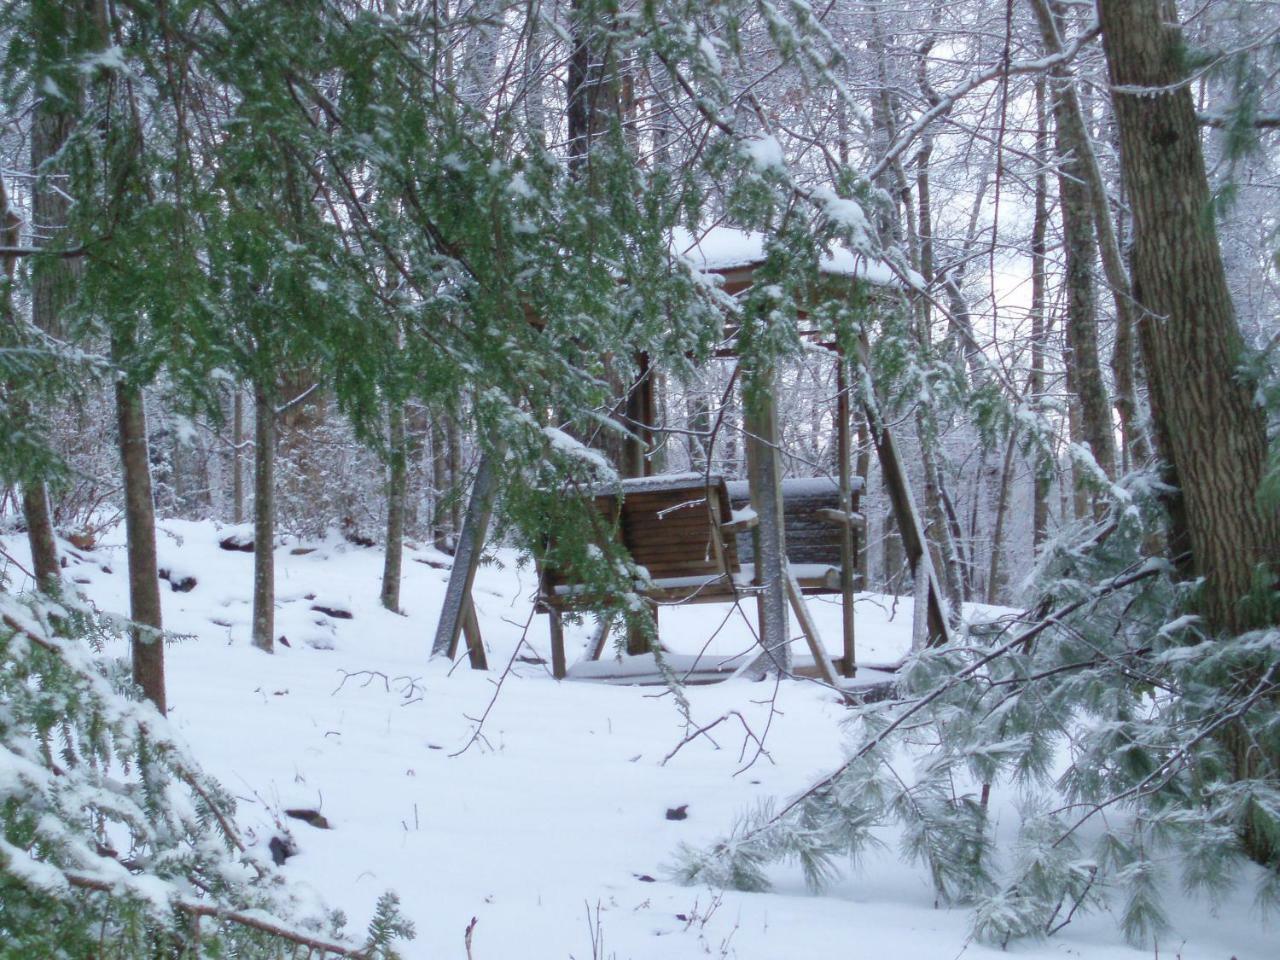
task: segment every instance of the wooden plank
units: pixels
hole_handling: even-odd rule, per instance
[[[854,529],[864,529],[866,524],[865,516],[855,511],[846,512],[840,509],[823,508],[818,511],[819,517],[827,522],[840,527],[850,527]]]
[[[947,615],[947,604],[933,569],[919,516],[895,441],[883,419],[870,380],[868,357],[871,351],[865,332],[859,344],[859,361],[864,379],[862,402],[870,435],[877,450],[886,489],[889,493],[905,552],[916,577],[925,577],[928,645],[938,645],[950,641],[950,631]]]
[[[477,670],[488,670],[487,658],[473,600],[468,595],[462,622],[462,631],[465,636],[471,668]],[[452,650],[450,656],[451,660],[456,654],[456,650]]]
[[[462,528],[431,652],[431,656],[446,655],[451,650],[456,650],[465,617],[490,520],[497,481],[496,463],[500,462],[505,452],[505,442],[495,441],[493,449],[483,456],[478,467]]]
[[[784,572],[788,597],[823,680],[834,686],[838,683],[835,669],[823,645],[815,623],[812,619],[805,604],[800,586],[788,567]]]
[[[612,626],[612,617],[603,617],[599,622],[595,631],[580,661],[598,661],[602,655]]]
[[[855,522],[852,475],[852,446],[848,379],[846,369],[846,358],[843,352],[837,354],[837,430],[839,498],[839,508],[836,512],[825,508],[819,510],[819,515],[831,521],[830,513],[838,514],[840,541],[840,586],[842,601],[842,644],[841,673],[848,678],[856,675],[856,628],[854,616],[854,569],[856,562],[856,549],[854,538]],[[866,520],[858,514],[864,525]]]

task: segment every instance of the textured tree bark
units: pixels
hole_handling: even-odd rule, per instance
[[[1258,566],[1272,567],[1280,557],[1280,516],[1259,504],[1257,494],[1265,470],[1267,446],[1264,413],[1254,402],[1255,386],[1239,368],[1243,344],[1232,306],[1216,234],[1193,100],[1186,86],[1183,47],[1174,4],[1166,0],[1100,0],[1099,9],[1121,145],[1121,162],[1133,212],[1135,296],[1145,309],[1139,323],[1140,342],[1147,370],[1159,448],[1181,490],[1186,530],[1175,530],[1174,550],[1190,547],[1190,573],[1205,577],[1202,610],[1215,629],[1238,631],[1254,625],[1239,600],[1251,591]]]
[[[1047,198],[1047,118],[1044,80],[1040,79],[1036,85],[1037,136],[1035,150],[1037,169],[1035,184],[1035,208],[1031,247],[1032,261],[1030,394],[1033,406],[1042,410],[1045,390],[1046,302],[1046,238],[1048,217]],[[1048,532],[1050,479],[1051,464],[1046,452],[1037,455],[1033,464],[1033,508],[1032,539],[1033,553],[1037,553]]]
[[[789,628],[785,542],[779,465],[777,461],[777,423],[772,370],[748,370],[744,369],[742,381],[744,427],[752,505],[758,517],[756,531],[756,576],[759,592],[757,596],[761,650],[748,669],[749,675],[788,674],[792,668]]]
[[[157,566],[155,519],[143,391],[125,377],[118,376],[115,387],[118,439],[123,474],[130,604],[132,678],[162,714],[167,712],[161,602]],[[128,356],[132,346],[119,338],[113,338],[112,351],[117,365]]]
[[[1070,121],[1059,90],[1055,90],[1053,100],[1056,138],[1059,196],[1062,215],[1065,258],[1067,356],[1064,360],[1071,370],[1071,382],[1080,404],[1082,435],[1098,465],[1110,480],[1116,478],[1116,455],[1110,403],[1099,360],[1097,310],[1094,274],[1095,240],[1090,192],[1079,156],[1072,152],[1071,139],[1064,132]]]
[[[382,606],[394,612],[399,612],[407,486],[407,457],[405,439],[405,419],[403,403],[396,401],[391,403],[389,413],[389,453],[387,499],[387,527],[381,593]]]
[[[1257,493],[1266,470],[1267,440],[1264,412],[1254,402],[1256,386],[1240,367],[1243,343],[1232,307],[1214,224],[1194,104],[1186,84],[1185,51],[1172,0],[1099,0],[1098,7],[1121,146],[1121,162],[1133,215],[1133,272],[1135,297],[1145,310],[1137,327],[1149,384],[1156,445],[1181,496],[1172,505],[1170,548],[1175,557],[1187,550],[1186,574],[1204,578],[1197,603],[1209,629],[1229,634],[1271,624],[1273,605],[1241,603],[1259,581],[1273,590],[1280,551],[1280,518],[1274,506],[1261,504]],[[1233,774],[1241,780],[1275,769],[1278,757],[1248,742],[1238,727],[1223,731],[1222,743],[1234,760]],[[1266,830],[1248,821],[1241,830],[1245,848],[1259,862],[1275,863],[1280,851]]]
[[[244,513],[243,454],[244,438],[243,388],[237,383],[233,395],[233,523],[238,524],[243,523]]]
[[[1114,345],[1110,363],[1114,378],[1115,406],[1120,418],[1126,449],[1139,464],[1150,460],[1151,450],[1141,420],[1135,382],[1134,307],[1129,277],[1115,232],[1109,200],[1076,86],[1068,67],[1063,63],[1052,70],[1059,152],[1076,158],[1079,170],[1086,178],[1104,275],[1112,293],[1116,317]],[[1030,0],[1040,30],[1046,53],[1052,55],[1062,53],[1061,27],[1064,19],[1064,6],[1060,0]]]
[[[57,593],[60,577],[60,567],[46,488],[42,482],[24,484],[22,488],[22,504],[37,590],[46,593]]]
[[[253,608],[251,644],[265,652],[274,653],[274,471],[276,420],[273,384],[258,379],[255,383],[254,562]]]
[[[571,16],[573,46],[567,69],[567,120],[569,168],[573,176],[591,178],[590,161],[595,141],[607,132],[612,117],[618,114],[620,93],[615,58],[608,50],[606,25],[589,21],[583,0],[573,0]]]
[[[75,121],[75,113],[61,98],[43,97],[37,101],[33,110],[30,138],[31,164],[37,176],[32,189],[31,217],[46,237],[45,246],[52,250],[57,248],[68,217],[69,201],[65,190],[57,189],[54,179],[56,172],[51,166],[67,141]],[[57,589],[60,568],[47,489],[44,483],[28,483],[23,486],[22,502],[37,588],[46,593]],[[76,271],[71,262],[57,257],[35,259],[31,268],[31,317],[36,327],[59,339],[65,336],[60,314],[70,295]]]

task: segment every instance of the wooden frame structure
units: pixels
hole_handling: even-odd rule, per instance
[[[736,513],[723,480],[707,475],[647,479],[650,463],[646,456],[655,417],[651,371],[645,358],[640,358],[641,375],[623,400],[628,424],[641,426],[629,441],[621,490],[596,496],[595,505],[618,530],[635,563],[648,568],[651,579],[643,593],[651,603],[722,601],[739,597],[744,589],[756,596],[761,650],[747,669],[748,674],[787,673],[792,669],[787,611],[794,611],[813,654],[819,675],[834,685],[838,678],[803,601],[807,579],[797,577],[787,554],[785,485],[781,475],[772,369],[742,369],[743,421],[747,452],[746,496]],[[868,378],[864,375],[856,398],[865,415],[922,605],[916,604],[916,642],[940,643],[949,637],[947,606],[935,573],[903,464]],[[494,498],[492,463],[485,459],[478,471],[431,654],[455,656],[460,635],[466,633],[472,667],[484,669],[484,651],[470,596]],[[850,397],[845,358],[838,351],[838,501],[824,517],[840,529],[838,585],[825,573],[808,583],[808,593],[827,587],[842,594],[844,655],[840,659],[841,672],[851,677],[856,669],[852,596],[858,514],[850,470]],[[553,674],[559,679],[567,674],[561,615],[565,609],[589,607],[591,598],[577,585],[558,581],[554,571],[543,571],[538,604],[550,618]],[[763,244],[755,251],[747,233],[726,232],[749,241],[718,259],[700,247],[703,262],[693,261],[704,273],[717,275],[723,291],[735,296],[752,285],[756,269],[764,263]],[[823,273],[857,282],[894,283],[886,267],[873,275],[873,267],[845,252],[823,262]],[[736,539],[749,529],[753,538],[751,576],[744,579]],[[588,659],[600,656],[608,629],[603,625],[587,649]],[[648,652],[642,637],[628,637],[628,653]],[[864,339],[857,352],[865,372],[869,346]]]

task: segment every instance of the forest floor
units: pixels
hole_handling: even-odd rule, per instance
[[[495,685],[523,636],[523,656],[548,659],[546,617],[530,614],[534,575],[506,551],[479,572],[475,597],[493,671],[484,673],[426,658],[448,573],[420,561],[445,559],[427,549],[406,551],[402,617],[379,607],[382,552],[333,538],[315,543],[288,542],[277,551],[277,635],[288,639],[269,657],[248,645],[252,555],[218,548],[233,528],[166,520],[160,535],[160,560],[174,580],[195,576],[195,588],[182,594],[163,584],[165,627],[182,635],[167,651],[171,722],[205,766],[238,798],[240,822],[250,840],[265,846],[283,825],[298,849],[282,869],[292,882],[349,915],[351,932],[361,933],[379,894],[393,888],[419,935],[403,949],[407,960],[467,957],[463,933],[474,916],[471,960],[695,958],[925,960],[996,957],[1002,952],[967,940],[968,911],[937,907],[925,871],[899,862],[894,837],[820,896],[807,892],[798,868],[775,869],[771,894],[720,892],[674,885],[666,872],[680,843],[709,845],[760,803],[788,797],[841,762],[841,704],[818,683],[732,681],[685,690],[694,723],[702,726],[735,709],[741,713],[681,747],[689,730],[672,696],[661,688],[554,681],[545,664],[517,661],[499,690]],[[1169,911],[1175,926],[1154,951],[1127,947],[1108,913],[1079,917],[1048,942],[1012,945],[1007,953],[1027,958],[1276,960],[1280,937],[1252,911],[1246,884],[1215,911],[1170,890]],[[70,553],[66,573],[103,611],[127,611],[124,551],[119,530],[95,550]],[[910,601],[864,595],[857,604],[860,656],[869,661],[895,659],[910,641]],[[675,650],[696,654],[726,617],[727,607],[711,605],[662,611],[662,639]],[[736,652],[750,645],[750,629],[735,614],[710,644],[712,651]],[[809,602],[830,646],[839,643],[839,607],[817,598]],[[993,809],[1006,827],[1015,820],[1016,793],[996,787]],[[319,829],[283,814],[294,807],[318,809],[332,829]],[[591,627],[567,628],[571,662]],[[5,536],[3,548],[26,562],[22,537]],[[744,728],[765,739],[760,755]],[[666,817],[676,807],[688,807],[685,820]]]

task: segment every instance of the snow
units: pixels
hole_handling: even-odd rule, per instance
[[[781,482],[783,496],[806,497],[815,497],[825,495],[836,495],[839,491],[839,479],[832,477],[795,477],[784,478]],[[727,490],[732,499],[741,500],[750,496],[749,484],[744,479],[727,482]],[[852,492],[858,493],[862,488],[863,480],[859,477],[853,477],[850,484]]]
[[[347,911],[353,933],[361,933],[381,892],[396,889],[419,937],[402,948],[406,960],[464,956],[463,931],[475,916],[474,957],[592,957],[589,927],[598,918],[609,955],[624,960],[694,960],[705,956],[754,960],[840,955],[907,960],[1086,957],[1090,960],[1149,960],[1153,953],[1126,947],[1107,913],[1078,918],[1047,942],[1012,944],[1009,954],[968,941],[969,912],[938,908],[925,871],[899,862],[895,835],[823,896],[807,894],[798,867],[773,869],[774,893],[750,894],[681,887],[666,880],[677,844],[707,845],[760,803],[787,798],[843,761],[839,722],[848,713],[831,691],[807,679],[781,682],[772,714],[773,684],[737,679],[685,689],[694,725],[703,726],[734,710],[767,741],[768,756],[756,756],[736,718],[694,739],[673,699],[660,688],[552,680],[546,618],[530,612],[536,576],[508,550],[478,572],[474,601],[492,664],[507,664],[527,630],[529,663],[516,660],[476,743],[463,750],[495,692],[496,675],[426,659],[449,572],[412,561],[437,555],[407,547],[401,617],[378,605],[382,553],[329,536],[302,556],[287,538],[276,551],[281,631],[314,618],[313,603],[343,605],[353,616],[326,626],[332,650],[295,642],[267,656],[248,645],[253,556],[217,548],[227,529],[211,524],[164,520],[160,537],[168,559],[199,578],[190,594],[162,590],[166,627],[186,637],[167,648],[171,728],[238,799],[238,822],[262,855],[279,822],[287,824],[300,851],[282,869],[303,895]],[[1170,889],[1168,907],[1176,929],[1161,942],[1161,954],[1192,960],[1272,960],[1275,934],[1253,916],[1247,890],[1227,897],[1216,913]],[[700,653],[713,665],[751,650],[751,624],[727,603],[661,609],[661,634],[674,668]],[[860,663],[893,663],[910,643],[911,600],[863,594],[856,605]],[[122,530],[116,529],[94,552],[69,553],[67,573],[102,610],[124,612],[128,594]],[[814,597],[807,603],[832,654],[841,640],[838,598]],[[599,665],[574,667],[575,675],[657,671],[651,657],[620,664],[609,653]],[[1002,826],[1014,823],[1017,792],[997,786],[992,801]],[[565,627],[570,663],[587,643],[595,626],[590,620]],[[319,808],[333,829],[319,829],[282,815],[293,805]],[[26,565],[25,537],[5,534],[0,547]],[[666,820],[666,809],[688,804],[687,820]],[[997,609],[970,608],[970,615],[998,617]],[[13,589],[22,588],[21,574],[9,567]],[[864,682],[883,677],[862,669]]]
[[[772,170],[785,173],[786,167],[783,151],[781,146],[777,139],[771,135],[745,138],[738,146],[756,168],[761,171],[767,171]]]
[[[542,432],[553,448],[563,454],[588,464],[598,473],[605,476],[615,476],[616,474],[612,466],[604,455],[598,451],[587,446],[563,431],[553,427],[543,427]]]
[[[726,272],[733,269],[757,266],[765,261],[765,234],[717,226],[693,233],[684,228],[676,228],[672,234],[672,249],[689,261],[695,270],[706,273]],[[831,275],[853,277],[878,286],[903,287],[903,281],[887,263],[843,247],[835,247],[822,256],[819,266],[821,271]],[[912,287],[923,289],[923,279],[908,271],[907,280]]]

